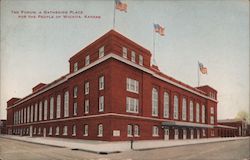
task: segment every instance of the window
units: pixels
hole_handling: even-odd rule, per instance
[[[52,135],[52,126],[50,126],[49,131],[49,135]]]
[[[153,137],[158,136],[159,136],[159,130],[157,126],[153,126],[153,131],[152,136],[155,136]]]
[[[56,118],[60,118],[61,116],[61,95],[57,95],[57,107]]]
[[[100,58],[104,56],[104,47],[103,45],[100,49],[99,47],[99,58]]]
[[[44,120],[47,120],[47,113],[48,103],[46,99],[44,102]]]
[[[84,133],[83,131],[84,135],[83,133],[84,136],[88,136],[88,125],[86,123],[84,126]]]
[[[89,82],[86,82],[85,85],[85,95],[89,94]]]
[[[100,124],[98,126],[98,135],[96,136],[101,137],[103,136],[103,126],[104,125]]]
[[[74,72],[78,71],[78,63],[76,63],[78,62],[74,63]]]
[[[89,65],[90,63],[90,56],[88,54],[85,58],[85,66]]]
[[[38,129],[38,133],[40,136],[41,132],[41,127],[39,127]]]
[[[73,92],[73,97],[76,98],[77,98],[78,88],[76,87],[74,87]]]
[[[194,102],[190,101],[190,114],[189,119],[192,123],[193,121],[193,103]]]
[[[200,107],[199,103],[196,103],[196,122],[200,122]]]
[[[72,136],[76,136],[76,125],[73,125],[72,130]]]
[[[139,126],[138,125],[134,125],[134,135],[135,137],[139,137]]]
[[[34,128],[33,134],[36,134],[36,128]]]
[[[104,96],[100,96],[99,99],[99,112],[105,111],[104,110]]]
[[[214,107],[211,107],[210,111],[212,115],[213,113],[214,115]]]
[[[64,95],[64,117],[68,117],[69,115],[69,93],[67,90]]]
[[[175,94],[174,99],[174,119],[178,119],[178,114],[179,102],[178,98]]]
[[[202,105],[202,123],[205,123],[205,105]]]
[[[127,128],[127,135],[128,137],[132,137],[133,136],[132,133],[132,125],[128,125]]]
[[[102,77],[99,77],[99,90],[103,90],[104,88],[104,76],[100,76]]]
[[[84,108],[85,114],[87,114],[89,113],[89,100],[87,98],[85,101],[85,110]]]
[[[127,48],[123,47],[122,50],[122,56],[125,58],[127,58]]]
[[[186,98],[183,98],[182,105],[182,120],[186,120],[186,109],[187,107]]]
[[[43,120],[42,119],[42,102],[40,100],[39,105],[39,121]]]
[[[31,109],[30,113],[31,111],[30,115],[31,113],[30,118],[30,122],[33,122],[33,105],[31,105]]]
[[[134,62],[135,62],[135,60],[136,56],[134,51],[132,51],[131,54],[131,61]]]
[[[211,136],[214,136],[214,130],[211,130]]]
[[[134,92],[134,93],[138,93],[139,91],[139,82],[138,81],[133,79],[127,78],[127,82],[126,80],[127,86],[127,91]]]
[[[152,116],[158,116],[158,92],[154,87],[152,90]]]
[[[26,108],[24,108],[24,123],[26,123]]]
[[[30,121],[30,106],[28,106],[27,111],[27,123],[31,122]]]
[[[59,135],[60,130],[59,126],[56,127],[56,131],[55,135]]]
[[[138,105],[139,107],[138,103],[138,99],[133,98],[129,97],[126,97],[126,112],[137,113],[138,113]]]
[[[64,126],[63,131],[63,135],[68,135],[68,127],[66,126]]]
[[[23,109],[21,109],[21,123],[23,123]]]
[[[18,113],[18,124],[22,123],[21,122],[21,110],[19,110]]]
[[[50,119],[53,119],[54,117],[54,99],[52,96],[50,99]]]
[[[214,116],[210,116],[210,123],[213,124],[214,124]]]
[[[76,116],[77,114],[77,102],[74,102],[73,109],[73,115]]]
[[[164,109],[163,113],[164,111],[163,117],[165,118],[169,118],[169,94],[166,92],[164,92]]]
[[[36,102],[35,106],[35,110],[34,121],[37,121],[37,114],[38,108],[38,104]]]
[[[142,65],[143,67],[143,56],[141,55],[139,55],[139,65]]]
[[[202,133],[203,137],[206,136],[206,133],[205,129],[202,129]]]

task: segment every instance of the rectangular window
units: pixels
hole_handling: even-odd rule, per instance
[[[139,55],[139,65],[143,66],[143,56],[141,55]]]
[[[33,105],[31,105],[31,109],[30,118],[30,122],[33,122]]]
[[[84,110],[85,114],[88,114],[89,112],[89,100],[87,98],[85,101],[85,106]]]
[[[36,134],[36,128],[34,128],[33,134]]]
[[[99,47],[99,58],[102,58],[104,55],[104,47],[103,45],[100,49]]]
[[[127,135],[128,137],[132,137],[133,136],[132,133],[132,125],[128,125],[127,128]]]
[[[86,123],[84,126],[84,131],[83,134],[84,132],[83,136],[88,136],[88,125]]]
[[[49,135],[52,135],[52,126],[50,126],[49,131]]]
[[[174,119],[178,119],[178,118],[179,110],[178,112],[179,108],[179,103],[178,96],[175,95],[174,98]]]
[[[46,99],[44,102],[44,120],[47,120],[47,112],[48,104]]]
[[[182,105],[182,120],[184,120],[185,122],[186,118],[186,109],[187,107],[186,98],[183,98]]]
[[[158,136],[159,136],[159,130],[157,126],[153,126],[153,131],[152,135],[153,137]]]
[[[164,112],[163,117],[165,118],[169,118],[169,94],[166,92],[164,92]]]
[[[132,51],[131,54],[131,61],[134,62],[135,62],[136,56],[134,51]]]
[[[76,98],[77,98],[78,91],[78,87],[74,87],[73,92],[73,97]]]
[[[158,92],[156,88],[153,88],[152,91],[152,116],[158,116]]]
[[[127,48],[123,47],[122,50],[122,56],[125,58],[127,58],[127,50],[128,52]]]
[[[90,63],[90,56],[88,54],[85,58],[85,66],[89,65]]]
[[[138,99],[129,97],[126,97],[126,112],[137,113],[138,113],[138,105],[139,107],[138,103]]]
[[[31,122],[30,121],[30,106],[28,106],[27,111],[27,123]]]
[[[214,134],[214,130],[211,130],[211,136],[212,136],[216,135]]]
[[[139,126],[138,125],[134,125],[134,135],[135,137],[139,137]]]
[[[196,103],[196,122],[200,122],[200,107],[199,103]]]
[[[72,136],[76,136],[76,125],[73,125],[72,130]]]
[[[26,108],[24,108],[24,123],[26,123]]]
[[[209,113],[214,114],[214,107],[211,107],[210,111],[212,111]]]
[[[37,118],[38,114],[37,116],[38,108],[38,104],[36,102],[35,106],[35,110],[34,121],[37,121]]]
[[[61,116],[61,95],[57,95],[57,105],[56,109],[57,107],[56,118],[60,118]]]
[[[127,83],[127,91],[129,91],[135,93],[139,93],[139,82],[138,81],[133,79],[127,78],[126,85]]]
[[[69,115],[69,93],[67,90],[64,95],[64,117],[68,117]]]
[[[50,119],[53,119],[54,117],[54,99],[52,96],[50,99]]]
[[[39,104],[39,121],[43,120],[42,119],[42,101],[40,101]]]
[[[41,127],[39,127],[38,129],[38,133],[40,136],[41,132]]]
[[[102,77],[99,77],[99,90],[103,90],[104,88],[104,76],[100,76]]]
[[[56,127],[56,131],[55,135],[59,135],[60,134],[60,130],[59,126]]]
[[[202,133],[203,137],[206,136],[206,133],[205,129],[202,129]]]
[[[214,124],[214,116],[210,116],[210,123],[213,124]]]
[[[190,112],[189,119],[192,123],[193,121],[193,103],[194,102],[190,101]]]
[[[99,112],[103,112],[104,110],[104,96],[100,96],[99,99]]]
[[[74,72],[78,71],[78,63],[76,63],[78,62],[74,63]]]
[[[21,123],[23,123],[23,109],[21,109]]]
[[[76,116],[77,114],[77,102],[74,102],[73,111],[73,115]]]
[[[205,105],[202,105],[202,123],[205,123]]]
[[[89,94],[89,82],[86,82],[85,85],[85,95]]]
[[[66,126],[64,126],[63,131],[63,135],[68,135],[68,127]]]
[[[104,125],[100,124],[98,126],[98,135],[96,136],[101,137],[103,136],[103,126]]]

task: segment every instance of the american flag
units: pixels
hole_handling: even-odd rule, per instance
[[[207,69],[208,68],[204,67],[202,63],[198,62],[199,68],[202,74],[207,74]]]
[[[115,0],[115,5],[116,3],[115,7],[117,10],[127,12],[127,4],[125,3],[123,3],[119,0]]]
[[[158,24],[154,24],[154,28],[155,32],[159,33],[162,37],[163,36],[165,35],[164,32],[165,28]]]

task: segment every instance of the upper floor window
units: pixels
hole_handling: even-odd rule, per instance
[[[69,93],[67,90],[64,95],[64,117],[68,117],[69,115]]]
[[[158,93],[157,89],[153,88],[152,91],[152,116],[158,116]]]
[[[36,102],[35,106],[35,110],[34,121],[37,121],[37,116],[38,108],[38,104]]]
[[[82,135],[87,136],[88,136],[88,125],[86,123],[84,126],[84,130],[83,132],[84,134]]]
[[[186,120],[186,109],[187,107],[186,98],[183,98],[182,105],[182,120]]]
[[[76,63],[78,62],[74,63],[74,72],[78,71],[78,63]]]
[[[136,56],[135,52],[133,50],[131,53],[131,61],[134,62],[135,62]]]
[[[28,106],[27,111],[27,123],[31,122],[30,121],[30,106]]]
[[[205,123],[205,105],[202,105],[202,123]]]
[[[99,47],[99,58],[100,58],[104,56],[104,47],[103,45],[100,49]]]
[[[78,92],[78,87],[76,85],[73,90],[73,97],[76,98],[77,98]]]
[[[200,122],[200,107],[199,103],[196,103],[196,122]]]
[[[89,94],[89,82],[86,82],[85,85],[85,95]]]
[[[56,118],[60,118],[61,114],[61,95],[57,95],[57,107]]]
[[[77,102],[74,102],[73,107],[73,115],[76,116],[77,114]]]
[[[54,117],[54,99],[52,96],[50,99],[50,119],[53,119]]]
[[[99,99],[99,112],[103,112],[104,110],[104,96],[100,96]]]
[[[89,65],[90,63],[90,56],[88,54],[85,58],[85,66]]]
[[[26,123],[26,108],[24,108],[24,123]]]
[[[139,91],[139,82],[138,81],[133,79],[127,78],[127,82],[126,80],[127,86],[127,91],[134,92],[134,93],[138,93]]]
[[[214,107],[211,107],[210,109],[210,113],[213,114],[214,114]]]
[[[178,97],[175,95],[174,98],[174,119],[178,119],[178,115],[179,103]]]
[[[138,99],[129,97],[126,97],[126,112],[138,113]]]
[[[73,125],[72,130],[72,136],[76,136],[76,125]]]
[[[163,117],[165,118],[169,118],[169,94],[166,92],[164,92],[164,109],[163,113],[164,111]]]
[[[213,124],[214,124],[214,116],[210,116],[210,123]]]
[[[64,126],[63,131],[63,135],[68,135],[68,126]]]
[[[159,136],[159,128],[157,126],[153,126],[152,131],[152,136]]]
[[[143,56],[141,55],[139,55],[139,65],[143,65]]]
[[[122,56],[125,58],[127,58],[127,50],[128,52],[127,48],[123,47],[122,50]]]
[[[127,135],[128,137],[132,137],[132,125],[129,124],[127,127]]]
[[[100,124],[98,126],[98,135],[96,136],[101,137],[103,136],[103,126],[104,125]]]
[[[103,90],[104,88],[104,76],[100,76],[102,77],[99,77],[99,90]]]
[[[40,101],[39,104],[39,121],[43,120],[42,119],[42,101]]]
[[[44,120],[47,120],[47,116],[48,108],[48,101],[46,99],[44,102]]]
[[[190,110],[189,112],[190,116],[189,114],[189,119],[192,123],[193,121],[193,102],[191,100],[190,103],[189,110]]]
[[[85,114],[88,114],[89,112],[89,100],[87,99],[85,99],[85,109],[84,110]]]
[[[33,105],[31,105],[30,118],[30,122],[33,122]]]

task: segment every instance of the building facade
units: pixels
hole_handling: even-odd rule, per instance
[[[0,120],[0,134],[6,134],[6,120]]]
[[[222,119],[224,120],[219,120],[218,123],[219,125],[223,125],[228,127],[232,127],[230,128],[225,128],[227,127],[219,128],[218,131],[218,136],[221,137],[232,137],[247,136],[247,124],[246,120],[236,119]]]
[[[7,103],[7,129],[9,134],[28,136],[46,136],[110,141],[163,139],[167,140],[172,139],[189,139],[214,137],[218,136],[215,128],[217,124],[217,91],[209,86],[192,87],[173,78],[162,73],[157,66],[151,65],[151,55],[150,51],[132,41],[114,30],[113,29],[71,57],[69,61],[69,73],[48,84],[40,83],[33,88],[33,92],[29,95],[23,98],[12,98]]]

